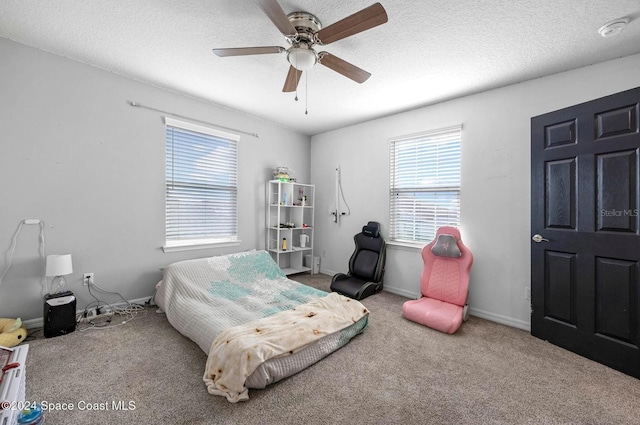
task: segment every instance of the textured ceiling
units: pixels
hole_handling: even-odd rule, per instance
[[[640,52],[640,1],[631,0],[380,0],[388,15],[388,23],[320,48],[370,72],[372,78],[359,85],[323,66],[316,65],[300,83],[297,103],[294,93],[281,93],[289,65],[284,54],[219,58],[212,53],[212,48],[278,45],[288,47],[284,38],[253,0],[1,0],[0,5],[0,36],[104,69],[254,115],[304,134],[311,135],[352,124],[457,97]],[[325,27],[371,4],[376,0],[279,0],[285,13],[301,10],[315,14]],[[607,21],[626,16],[632,20],[617,37],[603,38],[596,31]]]

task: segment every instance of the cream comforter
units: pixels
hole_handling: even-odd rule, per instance
[[[245,385],[246,380],[260,364],[271,358],[291,355],[301,350],[313,342],[353,324],[368,314],[368,310],[359,302],[335,293],[331,293],[326,296],[298,306],[290,310],[280,312],[270,316],[227,329],[218,335],[211,346],[203,378],[210,394],[225,396],[231,403],[248,399],[248,390]]]

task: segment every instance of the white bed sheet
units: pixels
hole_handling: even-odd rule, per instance
[[[159,285],[155,299],[157,305],[166,312],[168,320],[178,331],[192,340],[208,355],[214,339],[224,330],[279,312],[327,295],[327,293],[288,279],[266,251],[250,251],[241,253],[175,263],[165,268],[163,280]],[[261,364],[247,380],[246,388],[261,388],[300,371],[341,347],[367,327],[368,315],[339,332],[326,336],[289,356],[273,358]]]

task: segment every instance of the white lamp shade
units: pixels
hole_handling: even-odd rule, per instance
[[[72,262],[72,258],[71,254],[64,254],[60,255],[48,255],[46,258],[46,276],[60,276],[67,275],[73,273]]]

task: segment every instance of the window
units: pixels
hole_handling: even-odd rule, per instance
[[[238,136],[206,127],[165,117],[166,134],[166,248],[237,242],[237,150]]]
[[[390,240],[393,242],[422,245],[431,241],[435,236],[437,229],[442,226],[459,226],[460,214],[460,174],[461,152],[461,127],[457,126],[391,140],[390,145]]]

